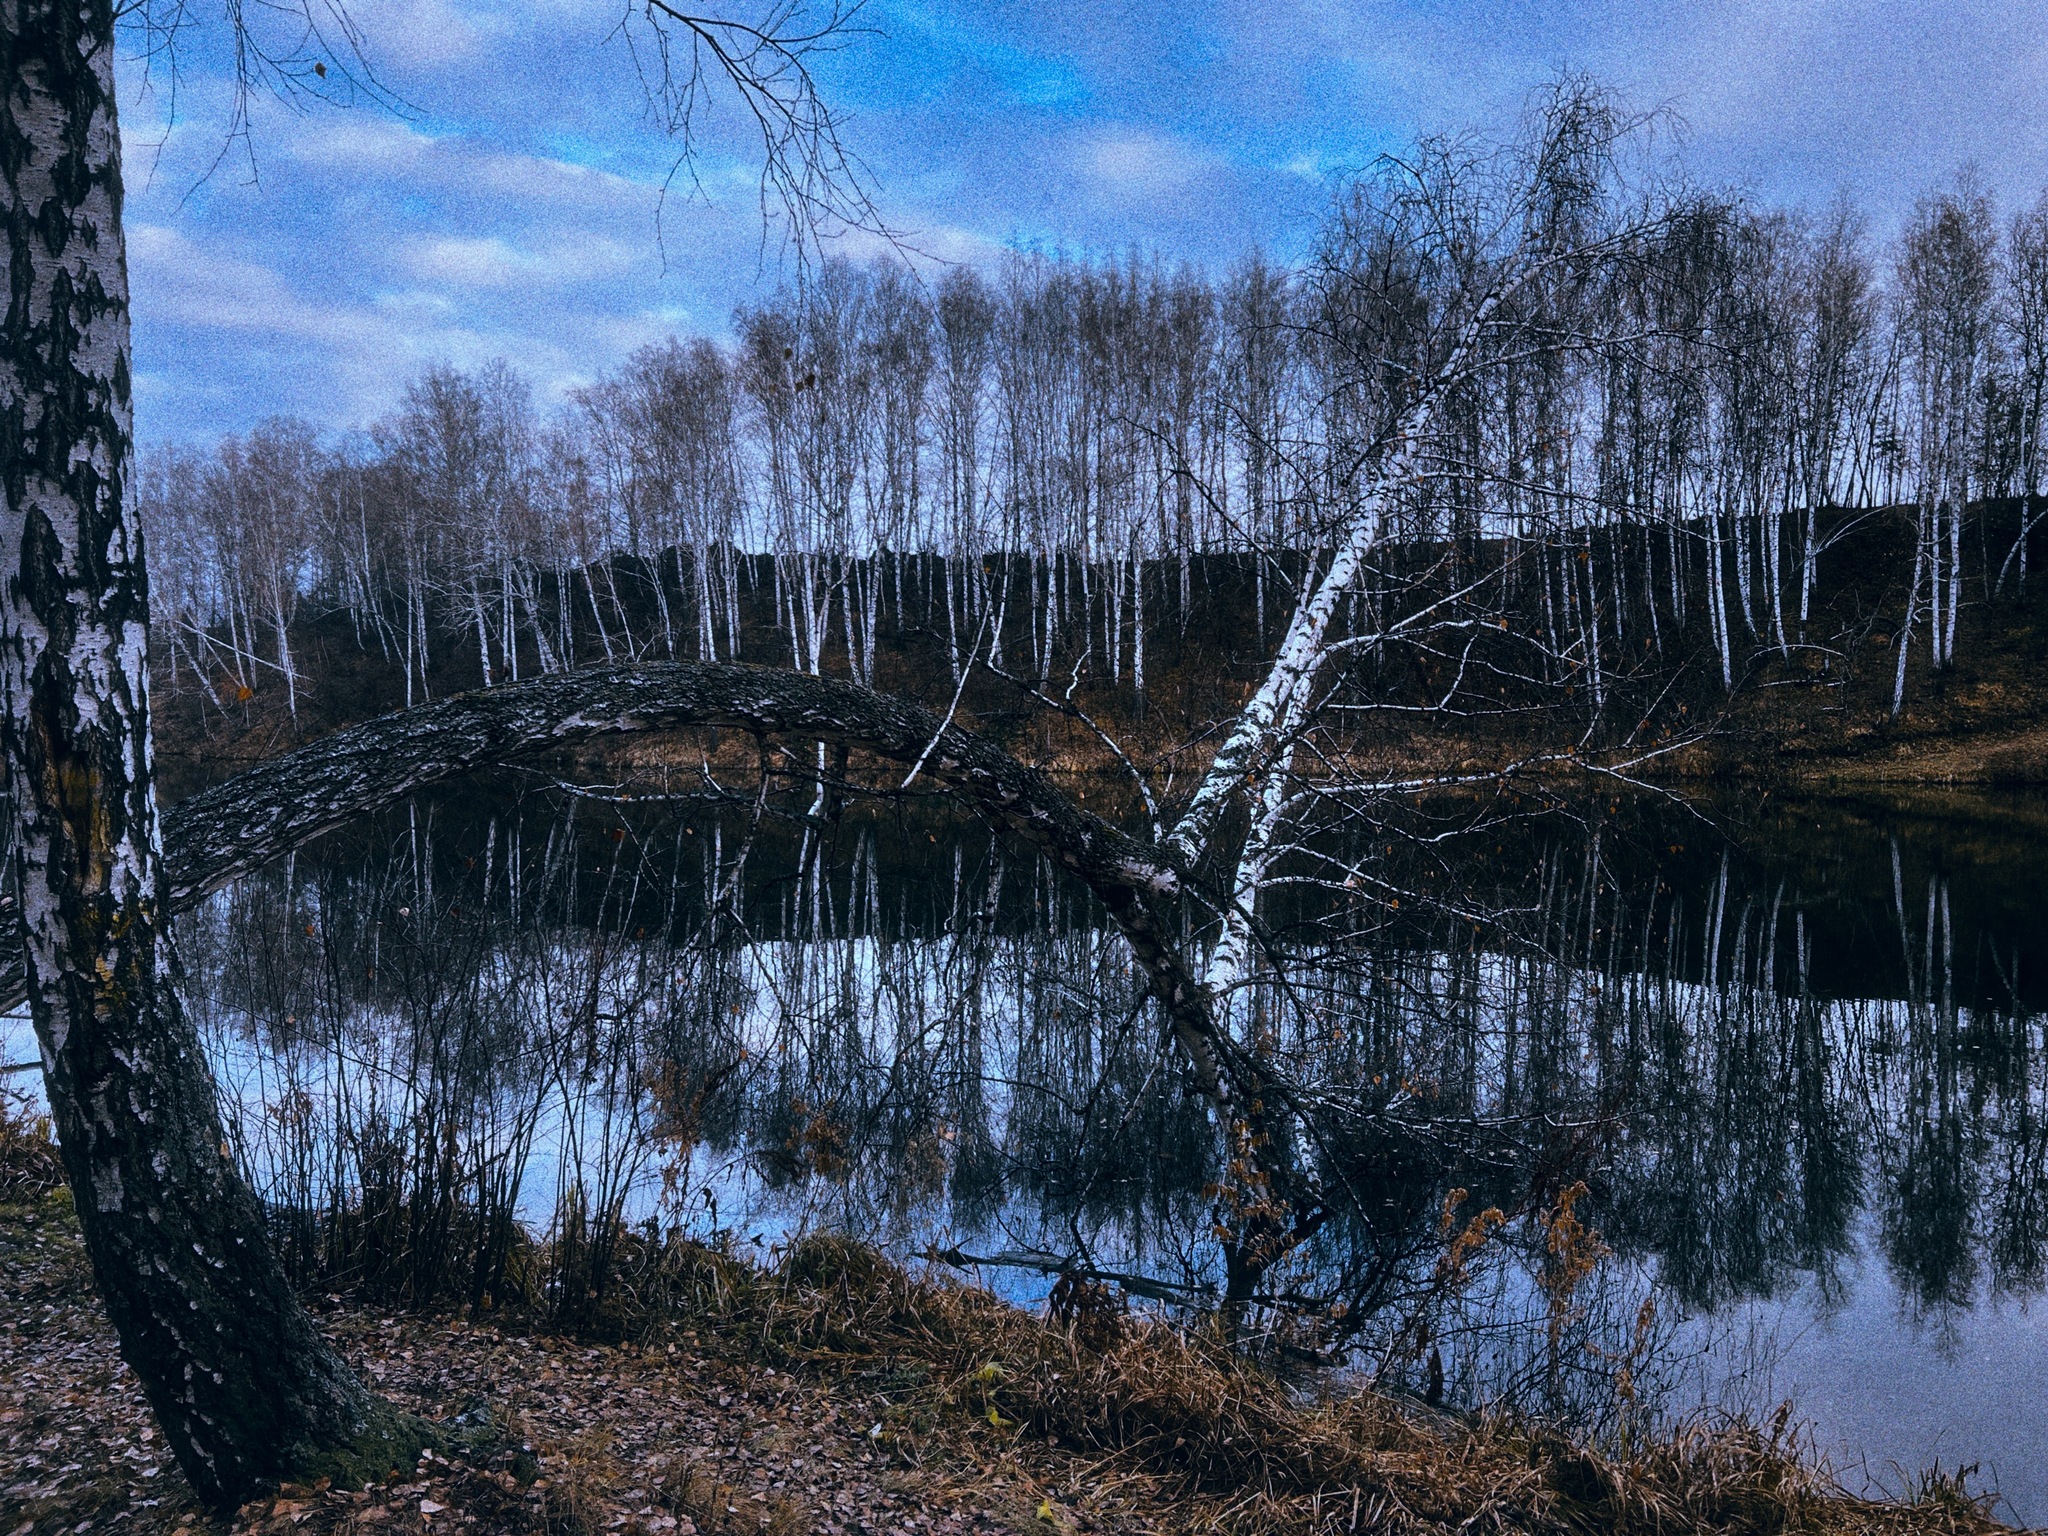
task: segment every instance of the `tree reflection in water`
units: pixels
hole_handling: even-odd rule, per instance
[[[521,1282],[519,1220],[562,1238],[551,1293],[567,1312],[601,1305],[625,1234],[668,1231],[765,1244],[823,1225],[966,1266],[1015,1296],[1041,1296],[1057,1272],[1109,1278],[1161,1304],[1214,1304],[1224,1278],[1214,1228],[1245,1195],[1146,1003],[1140,974],[1086,895],[968,828],[903,809],[820,822],[716,803],[632,802],[513,789],[436,796],[229,890],[186,921],[187,980],[231,1102],[239,1144],[298,1274],[402,1299],[452,1295],[483,1305]],[[1810,1282],[1828,1297],[1867,1231],[1902,1294],[1931,1314],[2042,1285],[2047,1208],[2042,1011],[2021,892],[1946,867],[1924,820],[1796,808],[1726,839],[1696,815],[1651,799],[1489,825],[1471,846],[1385,845],[1386,888],[1418,893],[1406,908],[1337,902],[1312,886],[1272,918],[1266,942],[1295,947],[1287,1000],[1253,994],[1237,1023],[1304,1087],[1296,1148],[1349,1197],[1260,1279],[1249,1332],[1274,1353],[1346,1361],[1453,1403],[1501,1402],[1594,1418],[1644,1410],[1683,1376],[1697,1318]]]

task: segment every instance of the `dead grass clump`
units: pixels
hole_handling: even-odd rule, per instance
[[[912,1274],[845,1239],[810,1239],[789,1256],[773,1283],[750,1292],[751,1330],[780,1354],[821,1364],[879,1358],[924,1363],[931,1374],[920,1395],[939,1423],[978,1422],[1000,1435],[1034,1434],[1109,1459],[1125,1472],[1159,1480],[1160,1494],[1187,1502],[1190,1527],[1246,1532],[1381,1529],[1436,1531],[1491,1529],[1565,1533],[1676,1531],[1728,1533],[1875,1532],[1905,1536],[1973,1536],[2001,1529],[1984,1504],[1951,1480],[1934,1481],[1914,1500],[1886,1501],[1849,1497],[1778,1422],[1769,1428],[1701,1421],[1641,1445],[1600,1448],[1515,1420],[1457,1418],[1366,1389],[1309,1402],[1210,1334],[1140,1317],[1120,1317],[1104,1348],[1095,1324],[1032,1317],[978,1289]],[[903,1414],[906,1429],[930,1416]]]
[[[758,1266],[734,1254],[726,1246],[713,1246],[677,1236],[657,1240],[628,1229],[615,1248],[615,1271],[608,1289],[608,1307],[589,1331],[611,1339],[640,1336],[682,1318],[711,1327],[749,1328],[765,1313],[758,1294],[772,1282]],[[543,1267],[547,1263],[544,1249],[537,1258]]]
[[[815,1291],[835,1288],[850,1301],[855,1293],[867,1294],[893,1270],[899,1270],[869,1245],[840,1234],[820,1233],[803,1238],[788,1252],[780,1267],[779,1276],[786,1286]]]
[[[549,1536],[593,1536],[603,1528],[608,1509],[606,1494],[617,1481],[620,1468],[613,1453],[613,1431],[607,1426],[594,1426],[558,1443],[543,1447],[543,1458],[551,1474],[533,1485],[541,1493],[544,1527]]]
[[[64,1174],[47,1115],[31,1113],[26,1095],[0,1087],[0,1204],[34,1203],[64,1184]]]
[[[673,1514],[689,1519],[701,1536],[795,1536],[815,1530],[816,1522],[810,1511],[788,1496],[774,1491],[750,1492],[747,1488],[720,1476],[716,1464],[708,1458],[683,1458],[667,1466],[655,1479],[662,1487],[661,1504]]]

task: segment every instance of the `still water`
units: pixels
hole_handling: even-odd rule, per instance
[[[1686,805],[1658,795],[1557,808],[1427,805],[1369,849],[1371,901],[1304,881],[1266,913],[1273,943],[1310,953],[1284,1006],[1253,1006],[1244,1025],[1326,1113],[1295,1148],[1348,1202],[1264,1280],[1256,1321],[1279,1359],[1316,1359],[1463,1407],[1505,1403],[1600,1430],[1711,1409],[1769,1418],[1782,1402],[1847,1484],[1904,1490],[1924,1466],[1974,1464],[2017,1521],[2048,1525],[2048,1330],[2048,935],[2036,891],[2048,858],[2048,798],[1963,794]],[[633,801],[511,783],[430,796],[217,896],[181,926],[187,980],[246,1166],[280,1212],[280,1240],[310,1264],[328,1213],[379,1190],[413,1208],[483,1203],[543,1228],[571,1208],[768,1251],[804,1230],[844,1229],[1036,1304],[1062,1269],[1110,1278],[1149,1306],[1201,1306],[1222,1281],[1214,1230],[1228,1162],[1119,942],[1087,896],[932,806],[815,817],[717,800]],[[33,1056],[25,1024],[10,1022],[9,1061]],[[1560,1231],[1584,1266],[1558,1266]]]

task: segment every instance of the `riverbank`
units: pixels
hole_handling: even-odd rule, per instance
[[[663,1307],[619,1338],[566,1338],[511,1319],[393,1311],[333,1296],[319,1302],[323,1325],[352,1365],[399,1405],[438,1419],[490,1417],[503,1448],[476,1461],[428,1456],[407,1479],[362,1491],[288,1487],[222,1521],[204,1516],[162,1446],[100,1310],[62,1191],[0,1207],[0,1496],[9,1536],[100,1530],[221,1536],[462,1530],[556,1536],[793,1533],[1516,1531],[1874,1532],[1910,1536],[1986,1536],[2003,1528],[1949,1480],[1928,1477],[1910,1503],[1849,1498],[1783,1431],[1698,1427],[1628,1447],[1590,1447],[1533,1427],[1468,1421],[1369,1391],[1306,1397],[1203,1340],[1098,1296],[1057,1321],[1027,1315],[972,1287],[911,1274],[846,1241],[814,1240],[770,1268],[701,1248],[666,1281]]]
[[[1471,778],[1507,770],[1540,780],[1568,781],[1585,761],[1661,782],[1762,784],[1813,789],[1892,786],[2048,784],[2048,624],[2014,623],[1984,631],[1949,674],[1915,678],[1908,707],[1894,719],[1881,646],[1860,670],[1815,671],[1809,655],[1766,661],[1733,695],[1694,686],[1670,720],[1635,737],[1586,736],[1581,721],[1538,708],[1498,714],[1393,714],[1346,725],[1325,742],[1322,760],[1370,776]],[[1128,779],[1129,768],[1105,743],[1096,726],[1159,785],[1193,783],[1206,767],[1218,720],[1227,718],[1253,686],[1254,671],[1236,663],[1163,675],[1139,712],[1125,699],[1078,694],[1089,720],[1057,712],[992,679],[973,679],[956,700],[942,659],[935,668],[882,683],[1050,772]],[[208,783],[395,705],[372,689],[357,692],[350,708],[304,709],[295,722],[269,697],[202,719],[185,702],[159,706],[157,753],[171,787]],[[689,731],[587,744],[566,767],[601,781],[655,783],[710,766],[724,778],[745,778],[759,763],[754,742],[729,733]]]
[[[1598,622],[1602,659],[1596,671],[1543,599],[1517,586],[1499,609],[1451,626],[1470,643],[1378,646],[1349,654],[1352,671],[1317,749],[1324,757],[1391,774],[1471,773],[1539,759],[1554,776],[1587,746],[1647,777],[1813,785],[2048,783],[2048,584],[1971,578],[1960,592],[1951,665],[1933,669],[1924,617],[1907,636],[1903,675],[1898,663],[1913,519],[1898,508],[1851,516],[1833,533],[1809,614],[1771,617],[1749,605],[1717,629],[1696,599],[1652,622],[1639,600],[1617,597]],[[879,692],[920,702],[1052,771],[1124,773],[1091,721],[1159,782],[1185,786],[1205,765],[1217,731],[1266,675],[1286,617],[1247,559],[1221,554],[1150,570],[1143,643],[1070,591],[1049,609],[1028,562],[1016,567],[1000,646],[948,631],[935,594],[949,590],[928,558],[876,568],[887,592],[860,648],[840,622],[827,623],[815,664],[830,676],[870,676]],[[159,661],[152,694],[160,759],[215,776],[424,696],[444,697],[504,674],[481,663],[465,609],[434,634],[433,665],[417,676],[342,611],[306,611],[291,627],[294,682],[256,664],[206,678]],[[646,603],[629,601],[637,577],[616,570],[600,584],[623,593],[611,627],[518,663],[526,675],[567,655],[583,666],[674,655],[680,642]],[[747,583],[735,624],[719,641],[720,656],[777,667],[796,664],[778,584],[764,564]],[[659,753],[637,743],[600,754],[597,765],[695,763],[692,742]],[[2007,547],[2016,506],[1988,508],[1985,549]],[[1432,568],[1426,549],[1387,553]],[[751,764],[751,744],[735,743],[729,755]],[[1392,603],[1423,602],[1426,584]],[[979,657],[961,686],[960,661]]]

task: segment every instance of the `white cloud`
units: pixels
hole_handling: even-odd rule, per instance
[[[900,231],[898,241],[866,229],[848,230],[831,243],[832,254],[856,261],[877,260],[902,260],[928,277],[950,265],[983,263],[998,258],[1005,249],[1002,243],[968,227],[940,222],[930,224],[916,223]]]
[[[345,170],[357,175],[398,176],[418,170],[443,142],[411,124],[384,115],[367,112],[321,113],[287,140],[292,159],[309,166]]]
[[[617,0],[523,0],[515,5],[496,0],[353,0],[349,14],[366,40],[373,63],[381,67],[414,70],[445,70],[459,65],[486,68],[536,36],[559,44],[566,37],[598,43],[616,26],[619,15]]]
[[[432,134],[410,124],[368,114],[336,115],[291,141],[291,156],[302,165],[345,175],[361,183],[380,183],[389,197],[412,193],[453,193],[468,197],[496,196],[527,201],[535,211],[576,207],[618,208],[630,204],[651,209],[657,187],[563,159],[500,148],[475,135]]]
[[[645,258],[622,242],[590,232],[573,230],[549,242],[545,250],[521,249],[500,236],[467,237],[437,236],[414,242],[408,266],[421,280],[453,284],[470,289],[582,283],[619,274]]]
[[[294,409],[332,427],[361,424],[390,409],[409,379],[437,360],[473,367],[497,356],[518,354],[529,371],[561,368],[566,361],[561,348],[479,330],[463,321],[459,307],[445,295],[416,291],[380,294],[365,301],[339,297],[328,302],[295,292],[278,272],[260,263],[207,250],[177,230],[140,224],[128,232],[135,305],[153,332],[191,338],[174,359],[143,358],[151,382],[145,402],[173,412],[185,395],[212,396],[224,379],[244,375],[252,366],[267,374],[275,397],[249,415]]]
[[[1211,158],[1177,139],[1148,129],[1116,128],[1085,135],[1080,148],[1081,162],[1088,174],[1117,196],[1155,198],[1178,196],[1190,187],[1210,168]]]
[[[506,8],[464,5],[458,0],[355,0],[350,13],[367,41],[373,64],[381,69],[430,70],[485,61],[493,44],[502,42],[511,30]]]
[[[292,293],[273,269],[202,247],[184,232],[163,225],[131,223],[126,232],[134,303],[153,319],[180,325],[278,335],[330,342],[346,339],[346,329],[333,309],[308,304]]]

